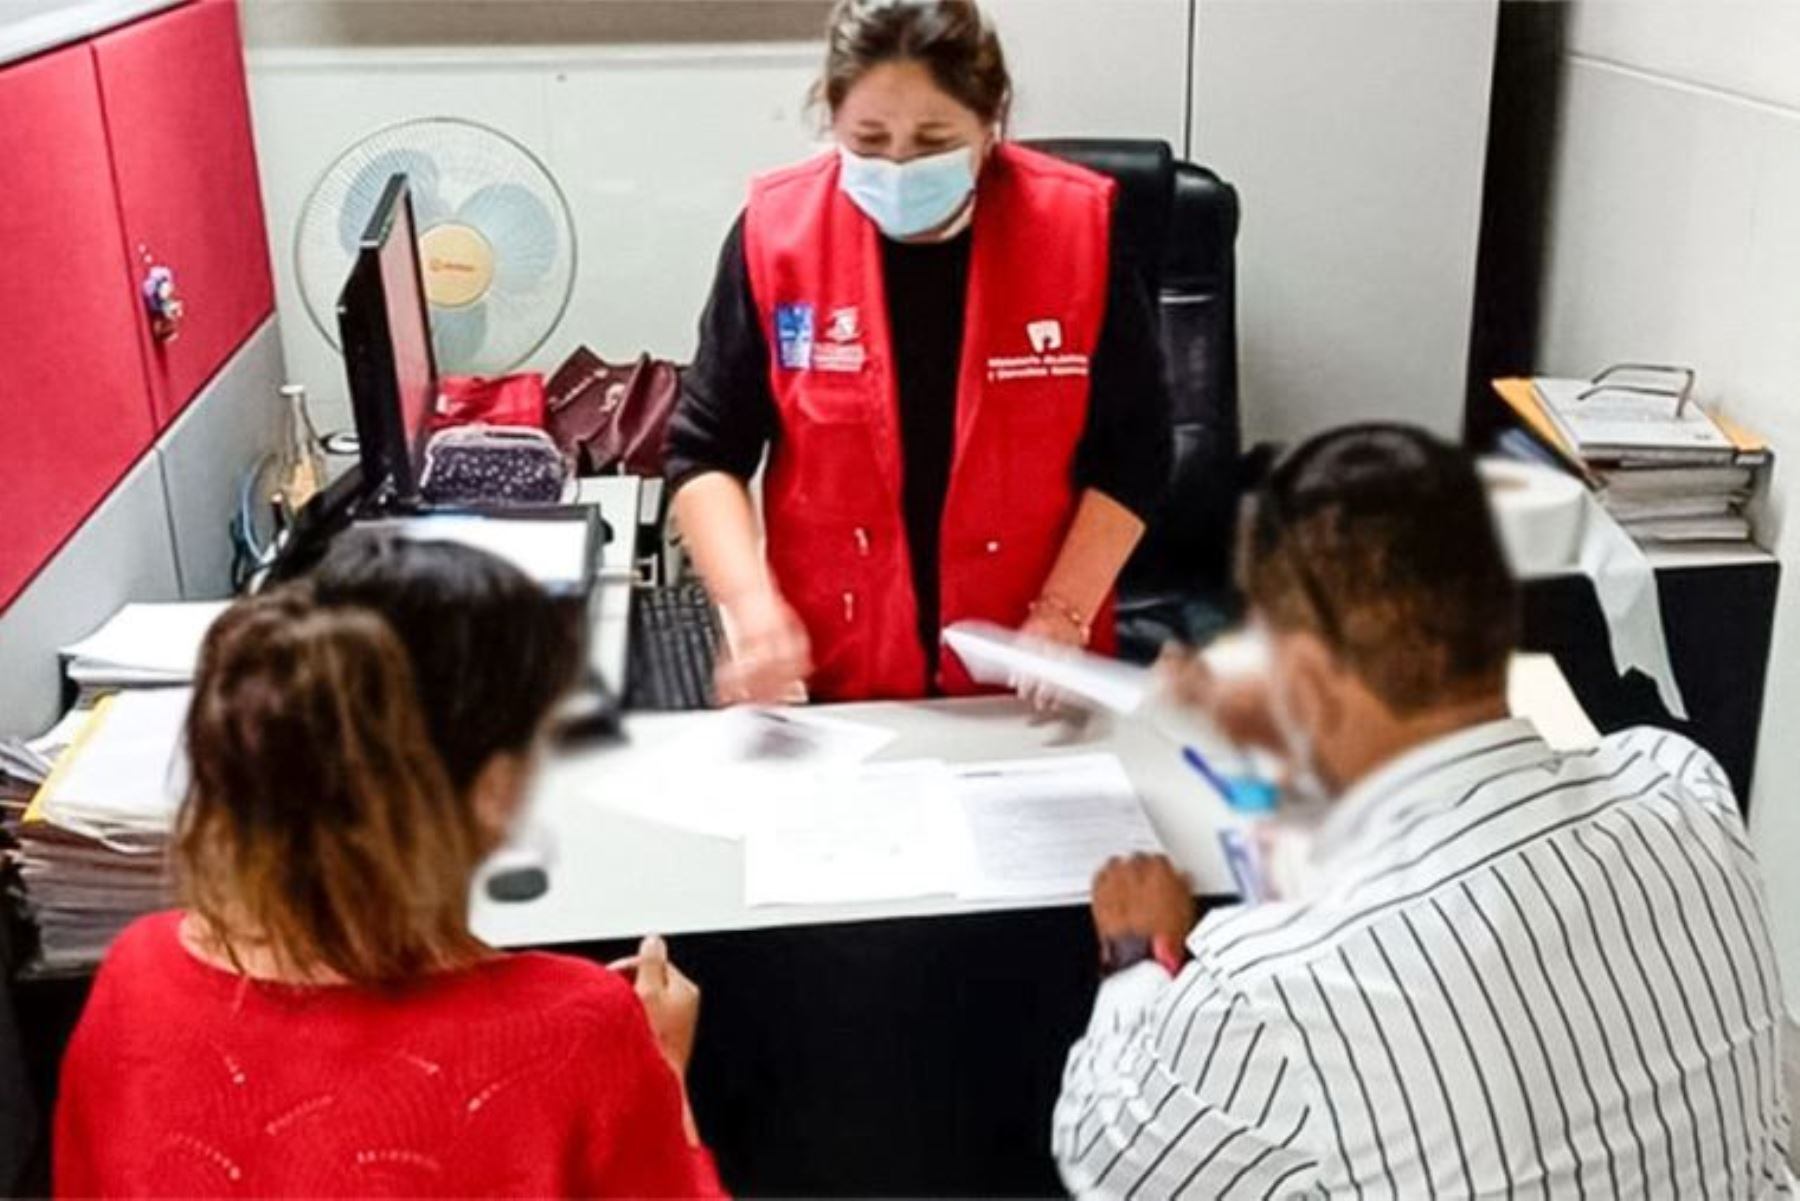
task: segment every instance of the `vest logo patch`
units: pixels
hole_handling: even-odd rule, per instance
[[[784,370],[803,371],[810,370],[813,363],[814,339],[814,306],[806,303],[778,304],[775,308],[775,326],[778,366]]]
[[[840,343],[853,342],[860,339],[860,322],[859,311],[855,306],[839,307],[831,312],[827,335],[832,341]]]
[[[1031,354],[990,356],[987,361],[987,379],[989,383],[1056,378],[1085,378],[1089,373],[1089,354],[1064,352],[1063,328],[1059,319],[1044,318],[1026,322],[1024,332]]]
[[[866,350],[861,341],[862,333],[859,310],[854,306],[842,306],[829,311],[824,340],[814,348],[812,363],[813,369],[824,372],[857,373],[863,369],[867,358]]]

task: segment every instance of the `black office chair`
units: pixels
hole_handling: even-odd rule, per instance
[[[1106,174],[1120,183],[1116,235],[1126,243],[1159,316],[1166,372],[1172,399],[1174,458],[1167,496],[1119,582],[1119,629],[1121,654],[1145,660],[1170,638],[1202,643],[1235,618],[1238,606],[1231,582],[1231,555],[1240,496],[1245,483],[1238,405],[1235,303],[1235,240],[1240,220],[1237,191],[1208,168],[1176,159],[1167,143],[1157,140],[1097,139],[1044,139],[1026,144]]]

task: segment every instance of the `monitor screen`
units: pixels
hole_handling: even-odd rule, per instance
[[[402,190],[383,238],[377,244],[402,424],[410,459],[415,467],[422,456],[424,435],[437,400],[435,364],[409,192]]]
[[[359,440],[365,487],[371,495],[387,488],[400,500],[416,499],[423,448],[437,395],[436,369],[417,247],[417,240],[406,177],[398,174],[391,177],[364,232],[356,261],[339,301],[339,322]]]

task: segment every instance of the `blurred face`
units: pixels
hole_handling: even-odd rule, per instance
[[[832,130],[836,141],[854,154],[902,163],[967,146],[972,151],[977,165],[984,160],[994,140],[994,131],[976,113],[938,87],[926,67],[915,61],[882,63],[866,72],[851,88],[833,113]]]
[[[1308,630],[1280,631],[1258,620],[1267,640],[1270,716],[1282,736],[1295,780],[1302,790],[1320,793],[1322,799],[1337,795],[1349,783],[1342,765],[1361,761],[1364,739],[1386,715],[1379,702],[1342,663],[1320,636]]]
[[[541,760],[544,737],[541,733],[527,752],[499,752],[484,764],[472,784],[469,800],[489,849],[505,843],[522,815]]]

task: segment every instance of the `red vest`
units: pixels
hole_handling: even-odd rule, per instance
[[[763,487],[768,560],[777,584],[809,630],[815,669],[808,690],[818,700],[918,697],[928,692],[902,508],[902,450],[879,232],[838,188],[839,159],[830,153],[755,180],[746,212],[744,246],[752,291],[770,344],[770,370],[779,423]],[[1004,143],[981,170],[975,210],[950,479],[941,530],[940,613],[943,625],[976,618],[1017,628],[1040,593],[1071,523],[1078,499],[1071,470],[1089,410],[1089,364],[1105,315],[1113,183],[1101,175]],[[959,662],[946,649],[937,682],[951,695],[977,691]],[[1111,649],[1111,601],[1094,621],[1096,643]]]

